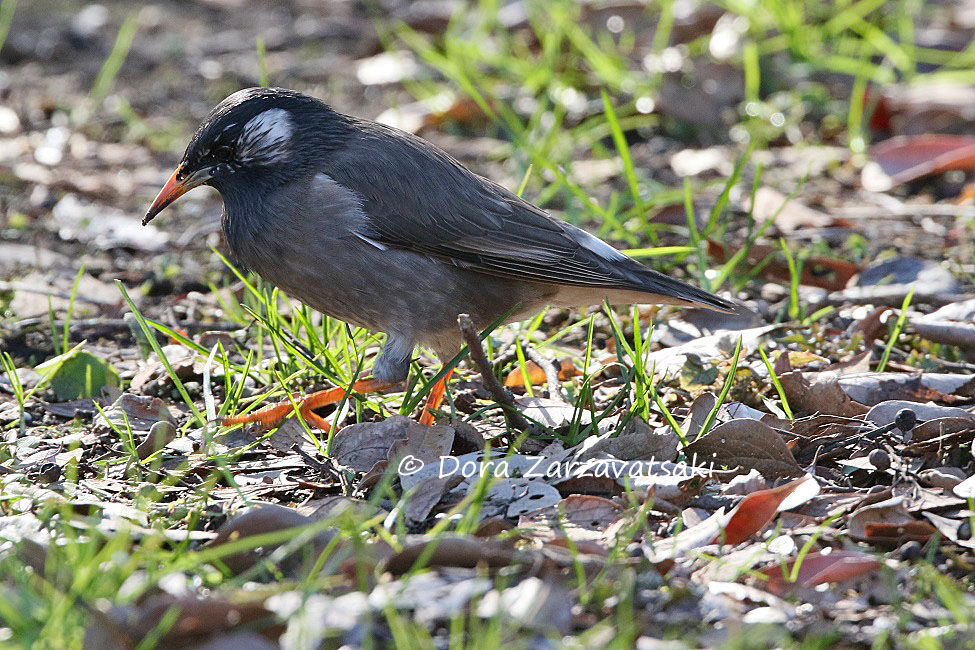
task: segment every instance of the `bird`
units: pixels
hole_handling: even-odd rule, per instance
[[[330,424],[313,410],[343,400],[347,394],[387,390],[405,381],[416,346],[426,346],[443,364],[459,353],[464,341],[456,319],[466,313],[480,330],[506,316],[506,323],[530,318],[546,306],[569,307],[608,303],[669,304],[733,311],[734,304],[709,292],[646,267],[585,230],[558,219],[500,185],[473,172],[443,150],[419,136],[380,123],[340,113],[315,97],[284,88],[255,87],[236,91],[213,108],[192,137],[179,164],[148,209],[143,226],[186,192],[203,184],[215,187],[224,202],[221,225],[232,259],[306,305],[348,324],[387,334],[371,375],[350,385],[311,393],[300,402],[299,414],[311,425],[328,431]],[[259,423],[267,429],[277,425],[294,410],[290,400],[247,414],[225,418],[224,425]],[[442,400],[449,373],[432,389],[418,421],[431,425]]]

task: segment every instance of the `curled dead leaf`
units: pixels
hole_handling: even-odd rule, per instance
[[[558,373],[558,378],[563,381],[580,376],[582,374],[570,359],[564,359],[559,362]],[[546,381],[545,371],[537,364],[533,361],[527,361],[526,367],[531,385],[543,385]],[[524,374],[519,367],[508,373],[504,382],[505,386],[511,388],[521,388],[525,387]]]
[[[768,578],[766,589],[776,595],[782,594],[792,586],[810,587],[831,582],[840,582],[857,578],[870,573],[882,567],[883,563],[871,555],[853,551],[812,552],[800,560],[794,559],[782,565],[776,565],[763,569],[758,572]],[[794,568],[799,562],[799,569]]]
[[[897,185],[905,183],[930,175],[955,170],[975,170],[975,136],[942,134],[924,134],[890,138],[871,147],[869,153],[872,163],[864,168],[861,181],[865,189],[875,192],[885,192]]]
[[[812,476],[808,475],[772,489],[761,490],[748,495],[731,511],[731,517],[723,532],[712,542],[737,545],[765,528],[780,510],[800,505],[817,494],[820,486]],[[800,498],[787,500],[791,495],[796,495]]]
[[[300,514],[296,510],[275,504],[262,504],[243,511],[231,518],[218,529],[216,537],[207,545],[211,548],[215,548],[255,536],[298,528],[314,524],[315,520]],[[229,553],[219,558],[233,574],[239,574],[253,567],[261,558],[280,546],[284,541],[279,541],[262,546],[257,546]],[[316,559],[335,534],[335,531],[320,531],[310,540],[310,547],[303,550],[310,550]],[[301,549],[295,549],[284,568],[291,570],[297,569],[302,556]]]
[[[782,437],[771,427],[759,421],[748,419],[734,419],[716,426],[708,433],[686,447],[685,452],[694,465],[704,465],[719,468],[723,466],[730,468],[740,467],[746,471],[754,469],[769,478],[791,477],[801,475],[802,471]]]
[[[792,369],[788,355],[780,355],[776,360],[774,368],[792,409],[796,411],[815,414],[820,413],[850,418],[864,415],[869,409],[865,405],[855,402],[843,389],[839,383],[839,375],[834,372],[815,373],[810,381],[807,374]]]
[[[216,636],[238,629],[259,630],[268,640],[276,640],[284,628],[272,613],[259,602],[232,602],[218,598],[201,598],[195,595],[175,596],[168,594],[158,594],[133,607],[115,607],[96,616],[86,631],[84,645],[85,650],[135,647],[157,630],[162,630],[162,637],[153,639],[162,647],[189,647],[205,642]],[[166,621],[167,627],[159,627]]]
[[[851,279],[861,271],[861,266],[845,260],[822,257],[811,257],[804,262],[800,276],[800,285],[817,287],[832,291],[838,291],[847,287]],[[745,268],[761,267],[761,275],[767,279],[788,284],[791,278],[791,272],[786,261],[779,259],[782,251],[777,247],[759,244],[753,244],[745,254]],[[724,263],[738,252],[733,250],[727,251],[725,245],[719,242],[708,240],[708,254],[719,263]]]
[[[394,575],[401,575],[411,570],[421,557],[426,559],[422,566],[429,567],[452,567],[473,568],[481,564],[491,568],[496,568],[509,566],[516,562],[516,551],[511,543],[496,540],[448,534],[439,536],[434,539],[423,537],[409,539],[400,552],[393,554],[382,563],[382,569]]]

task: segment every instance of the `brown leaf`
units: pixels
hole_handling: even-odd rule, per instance
[[[283,452],[290,452],[296,445],[303,451],[312,455],[318,455],[318,447],[312,442],[299,419],[293,417],[285,420],[265,441],[273,448]]]
[[[497,517],[493,517],[482,520],[477,529],[473,534],[476,537],[495,537],[514,528],[514,526],[506,520]]]
[[[264,504],[245,510],[231,518],[218,529],[217,536],[207,545],[212,548],[254,536],[313,524],[314,520],[299,513],[296,510],[275,504]],[[280,543],[263,547],[263,554],[256,548],[247,549],[222,556],[221,561],[235,574],[240,574],[253,566],[261,557],[280,545]],[[320,531],[310,543],[315,556],[324,549],[336,532],[330,531]],[[292,570],[297,568],[293,561],[287,568]],[[295,555],[301,555],[296,551]]]
[[[414,490],[410,495],[403,511],[406,524],[412,526],[417,526],[423,523],[433,509],[449,491],[463,480],[462,476],[456,475],[452,476],[427,478],[415,486]]]
[[[860,266],[845,260],[822,257],[811,257],[804,261],[799,284],[835,291],[842,290],[849,284],[850,280],[860,272]],[[791,279],[791,272],[785,259],[780,259],[781,249],[773,246],[758,244],[753,244],[746,253],[742,269],[750,269],[764,264],[760,272],[763,278],[787,284]],[[708,239],[708,254],[719,263],[724,263],[738,252],[722,243]]]
[[[602,436],[587,449],[587,455],[594,455],[598,453],[606,453],[622,460],[643,460],[674,461],[678,455],[679,439],[671,427],[660,427],[655,429],[638,417],[632,417],[616,437]]]
[[[717,401],[717,397],[712,392],[704,392],[693,401],[681,425],[682,431],[686,439],[695,439],[699,434],[708,416],[713,409]]]
[[[875,544],[881,544],[893,547],[899,546],[907,541],[917,541],[925,543],[933,536],[937,529],[929,523],[921,521],[912,521],[901,524],[884,522],[865,524],[864,539]]]
[[[176,438],[177,432],[177,428],[170,422],[165,420],[161,420],[152,425],[147,435],[136,447],[136,454],[140,460],[144,460],[167,445],[170,442]]]
[[[545,384],[546,380],[545,371],[537,364],[533,361],[527,361],[526,366],[530,381],[533,386]],[[565,381],[574,377],[581,376],[582,373],[578,370],[570,359],[564,359],[559,363],[558,376],[561,381]],[[525,384],[524,381],[524,374],[519,366],[507,374],[504,383],[505,386],[511,388],[523,388]]]
[[[876,192],[884,192],[897,185],[912,181],[922,177],[954,170],[975,170],[975,136],[940,134],[925,134],[912,136],[898,136],[879,143],[870,148],[869,155],[874,164],[864,167],[861,181],[865,189]]]
[[[847,519],[847,528],[851,538],[863,541],[876,541],[876,537],[880,534],[876,525],[883,524],[895,527],[905,527],[916,521],[907,510],[905,497],[897,496],[879,502],[862,506],[849,515]],[[870,526],[874,526],[874,534],[870,535]]]
[[[755,469],[768,479],[797,476],[803,473],[785,442],[777,432],[769,426],[759,421],[748,419],[735,419],[717,426],[708,433],[685,448],[685,454],[697,465],[726,466],[730,468],[740,467],[746,470]]]
[[[434,539],[422,537],[409,539],[400,551],[390,556],[383,564],[383,570],[399,576],[410,570],[421,557],[427,558],[422,567],[451,567],[474,568],[481,563],[490,568],[508,567],[515,562],[516,554],[512,543],[489,539],[449,534],[443,534]]]
[[[163,401],[157,397],[140,396],[129,393],[123,393],[117,400],[104,410],[104,417],[100,414],[96,417],[93,424],[96,430],[106,430],[110,429],[109,421],[117,428],[124,431],[127,427],[125,423],[126,419],[133,430],[142,431],[148,431],[156,422],[163,421],[175,424],[176,420]]]
[[[387,454],[391,464],[399,465],[399,459],[409,456],[426,465],[434,465],[450,453],[454,440],[454,429],[448,425],[439,425],[427,426],[401,416],[396,416],[405,425],[406,439],[394,442]],[[400,482],[404,489],[413,489],[422,479],[417,477],[415,473],[400,472]]]
[[[283,627],[270,611],[257,602],[234,603],[216,598],[200,598],[194,595],[178,596],[161,594],[150,597],[135,607],[117,607],[98,615],[86,631],[84,648],[89,649],[134,647],[161,628],[163,634],[156,642],[165,647],[187,647],[204,642],[216,635],[240,628],[263,631],[267,638],[276,640],[283,631]],[[172,624],[159,628],[164,620]]]
[[[315,499],[304,503],[295,509],[298,513],[314,521],[320,521],[341,516],[347,513],[354,513],[357,517],[368,518],[386,511],[364,500],[352,498],[342,495],[333,495]]]
[[[721,543],[729,545],[737,545],[763,529],[771,522],[788,497],[802,485],[813,486],[813,490],[804,490],[805,496],[799,503],[792,503],[791,507],[799,505],[818,493],[818,485],[812,477],[806,476],[774,488],[758,491],[748,495],[731,511],[731,518],[724,530],[712,543]]]
[[[539,540],[550,541],[564,535],[574,541],[598,542],[607,546],[612,541],[605,538],[605,530],[620,517],[622,506],[606,498],[590,495],[572,495],[562,499],[559,503],[522,516],[519,521],[519,528],[525,529],[527,535]]]
[[[809,380],[805,374],[797,370],[792,370],[788,355],[782,354],[776,360],[774,368],[792,409],[796,411],[815,414],[820,413],[850,418],[864,415],[869,410],[867,407],[852,400],[843,390],[838,383],[839,379],[837,373],[820,373],[813,376],[813,381]]]
[[[443,445],[446,440],[452,443],[453,431],[450,427],[440,426],[426,427],[404,416],[394,415],[382,421],[359,423],[340,429],[334,436],[332,446],[332,456],[341,463],[362,472],[367,472],[379,462],[389,460],[389,455],[398,441],[409,441],[406,447],[411,451],[403,452],[422,454],[425,463],[430,457],[430,453],[444,455],[449,452],[450,444]]]
[[[790,582],[789,578],[798,559],[791,560],[784,565],[775,565],[758,571],[769,579],[765,588],[773,594],[782,594],[793,584],[804,587],[810,587],[831,582],[839,582],[853,579],[869,573],[883,566],[882,562],[870,555],[853,551],[812,552],[801,559],[795,582]]]

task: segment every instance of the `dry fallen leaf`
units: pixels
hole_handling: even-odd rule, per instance
[[[912,319],[911,323],[918,335],[933,342],[954,345],[970,350],[975,349],[975,299],[971,299],[946,305],[931,313],[920,318]]]
[[[852,512],[847,519],[847,528],[851,538],[863,541],[897,541],[900,537],[898,530],[909,532],[910,526],[919,523],[907,510],[905,496],[896,496],[879,502],[865,505]],[[894,540],[890,539],[892,533],[898,536]]]
[[[858,403],[851,399],[839,384],[839,375],[834,372],[815,373],[811,382],[807,374],[791,368],[788,355],[783,354],[776,359],[774,369],[785,392],[789,403],[794,411],[816,414],[821,413],[850,418],[863,415],[869,410],[866,406]]]
[[[915,413],[917,420],[922,423],[914,428],[912,432],[915,437],[923,436],[922,440],[939,435],[937,427],[926,426],[928,421],[955,419],[969,420],[971,425],[975,425],[975,415],[961,408],[944,406],[931,403],[923,403],[900,400],[891,400],[881,402],[873,406],[863,420],[879,427],[894,423],[898,412],[904,409],[911,409]]]
[[[590,424],[592,417],[591,412],[559,399],[526,396],[515,399],[514,403],[529,420],[550,428],[557,428],[567,426],[572,423],[574,418],[578,418],[581,425]]]
[[[732,468],[739,467],[745,470],[755,469],[768,478],[792,477],[801,475],[802,471],[782,437],[771,427],[759,421],[748,419],[736,419],[716,426],[708,433],[685,448],[685,453],[695,465]]]
[[[885,401],[894,400],[906,400],[914,402],[925,402],[933,400],[943,400],[949,396],[972,397],[975,392],[975,376],[971,375],[925,372],[911,373],[870,373],[853,373],[840,376],[837,381],[841,389],[854,401],[867,406],[873,406]]]
[[[218,598],[202,598],[194,595],[176,596],[168,594],[157,594],[134,606],[116,607],[95,615],[85,634],[84,646],[86,650],[120,649],[136,647],[149,637],[164,647],[175,648],[197,646],[214,636],[238,629],[260,630],[271,640],[277,639],[284,629],[272,613],[257,602],[231,602]],[[163,631],[161,638],[150,637],[157,630]],[[168,623],[167,627],[159,628],[164,621]]]
[[[724,508],[720,508],[706,519],[666,539],[645,540],[642,545],[644,554],[651,563],[660,564],[680,558],[687,551],[711,544],[714,540],[726,526],[731,517],[731,513],[725,513]]]
[[[822,257],[812,257],[805,260],[800,277],[800,284],[835,291],[842,290],[849,284],[850,280],[860,272],[861,266],[845,260]],[[787,262],[781,259],[781,249],[770,245],[752,244],[745,255],[744,267],[749,269],[762,265],[760,273],[765,278],[786,284],[791,280],[791,274]],[[739,251],[727,249],[724,243],[708,240],[708,254],[719,263],[724,263]]]
[[[215,548],[250,537],[315,524],[314,520],[299,513],[294,509],[275,504],[262,504],[247,509],[229,519],[218,529],[216,537],[207,546],[211,548]],[[264,556],[283,542],[279,542],[259,548],[251,548],[238,551],[219,557],[220,561],[235,574],[239,574],[251,568]],[[313,561],[327,545],[334,535],[335,531],[320,531],[312,537],[310,549]],[[302,553],[296,548],[286,568],[294,571],[300,563]]]
[[[853,551],[833,551],[831,552],[813,552],[799,559],[791,560],[783,565],[775,565],[758,571],[769,579],[764,588],[774,594],[782,594],[792,585],[810,587],[831,582],[839,582],[853,579],[870,573],[884,566],[882,562],[870,555]],[[797,562],[799,566],[793,583],[791,576]]]
[[[527,529],[525,534],[536,539],[549,541],[565,535],[571,540],[579,542],[599,542],[608,546],[612,541],[605,538],[606,531],[620,516],[622,508],[619,504],[606,498],[590,495],[572,495],[563,499],[558,503],[522,516],[519,521],[519,528]]]
[[[653,428],[638,417],[632,417],[617,436],[611,438],[609,433],[601,435],[587,447],[586,457],[601,453],[605,453],[622,460],[643,460],[674,461],[678,455],[679,439],[676,434],[669,426],[665,427]]]
[[[449,534],[444,534],[432,539],[422,536],[408,538],[401,551],[392,554],[383,564],[383,570],[395,575],[402,575],[411,569],[418,560],[425,558],[424,567],[456,567],[473,568],[482,563],[489,568],[507,567],[515,563],[516,552],[511,542]]]
[[[104,417],[101,413],[94,419],[94,426],[96,430],[108,430],[111,422],[120,430],[125,430],[130,426],[133,431],[148,431],[156,422],[165,421],[175,425],[176,420],[163,401],[157,397],[140,396],[129,393],[123,393],[117,400],[104,410]]]
[[[800,505],[817,494],[819,490],[819,486],[815,479],[808,475],[778,487],[759,491],[748,495],[731,511],[731,518],[726,527],[713,543],[721,543],[729,545],[737,545],[765,528],[779,511]],[[791,499],[786,503],[787,498],[797,493],[801,489],[800,499]]]
[[[450,427],[442,426],[424,427],[406,416],[395,415],[381,421],[361,423],[342,428],[334,436],[332,446],[332,455],[340,463],[361,472],[367,472],[379,462],[388,460],[392,451],[403,449],[395,444],[399,441],[407,441],[405,455],[410,453],[420,456],[425,462],[435,456],[448,454],[453,440],[453,431]]]
[[[753,214],[756,221],[763,222],[774,218],[776,227],[782,232],[787,234],[802,229],[833,227],[835,221],[834,217],[824,212],[810,208],[795,198],[791,198],[786,195],[766,186],[762,186],[755,191],[751,208]]]
[[[575,377],[581,376],[581,371],[573,364],[572,360],[567,358],[560,361],[558,365],[558,377],[562,382]],[[533,361],[527,361],[526,366],[530,381],[532,385],[543,385],[546,381],[545,371],[537,364]],[[524,374],[520,368],[516,368],[506,375],[504,386],[511,388],[523,388],[525,384],[524,381]]]
[[[963,526],[970,523],[968,519],[961,520],[947,518],[931,512],[924,512],[923,514],[935,527],[944,537],[961,546],[967,548],[975,548],[975,539],[971,538],[970,525],[968,526],[969,534],[969,538],[962,538],[960,534]]]
[[[875,192],[885,192],[897,185],[912,181],[922,177],[954,170],[975,170],[975,136],[942,134],[925,134],[912,136],[898,136],[879,143],[870,148],[869,155],[872,162],[864,168],[861,181],[865,189]]]
[[[392,465],[399,467],[399,459],[409,456],[425,465],[433,465],[439,463],[441,459],[449,455],[454,441],[454,429],[446,425],[438,425],[426,426],[404,417],[401,421],[405,425],[406,439],[394,442],[388,453],[388,459]],[[399,473],[400,482],[404,489],[409,490],[416,486],[420,480],[415,474],[403,471]],[[402,416],[393,416],[398,419]]]

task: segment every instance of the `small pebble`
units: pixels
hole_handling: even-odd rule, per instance
[[[901,431],[905,433],[909,432],[917,425],[917,415],[912,409],[906,408],[898,411],[895,417],[895,426]]]
[[[972,535],[972,528],[970,519],[964,519],[958,529],[958,536],[959,540],[966,540],[971,539]]]
[[[897,556],[906,561],[912,561],[920,559],[923,555],[923,547],[921,543],[915,540],[912,540],[905,543],[900,547],[896,551]]]
[[[868,456],[868,460],[879,472],[884,472],[890,468],[891,464],[891,460],[889,455],[884,449],[874,449]]]

